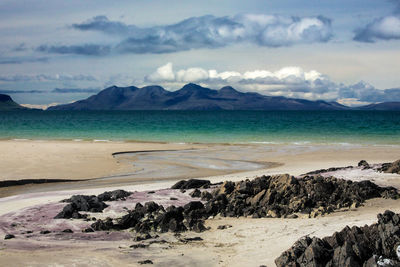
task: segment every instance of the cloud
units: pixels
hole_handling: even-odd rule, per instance
[[[358,101],[371,102],[381,102],[400,101],[400,88],[396,88],[380,90],[369,84],[361,80],[359,83],[353,85],[347,86],[342,86],[339,90],[339,94],[340,98],[352,98],[360,100]]]
[[[378,40],[393,40],[400,39],[400,16],[396,16],[388,16],[379,18],[370,23],[363,28],[356,30],[356,34],[353,39],[360,42],[367,42],[372,43]]]
[[[160,67],[153,73],[145,77],[145,82],[150,83],[160,83],[169,87],[173,87],[178,88],[186,83],[198,83],[213,88],[218,88],[228,85],[232,86],[242,91],[253,91],[262,93],[268,95],[301,98],[313,100],[321,99],[328,100],[335,100],[352,105],[359,105],[363,103],[394,101],[400,101],[400,88],[389,89],[383,90],[377,89],[368,83],[362,82],[352,85],[346,85],[332,81],[329,77],[315,70],[306,71],[299,67],[285,67],[275,71],[267,70],[254,70],[242,72],[234,71],[226,71],[208,70],[195,67],[174,71],[172,62]]]
[[[29,94],[40,93],[44,93],[47,91],[37,90],[0,90],[0,94]]]
[[[395,8],[394,12],[390,15],[377,18],[363,27],[356,30],[353,39],[354,41],[373,43],[380,40],[396,40],[400,39],[400,0],[391,0],[390,2],[395,3]]]
[[[97,78],[91,75],[86,75],[80,74],[78,75],[60,74],[51,75],[47,74],[40,74],[36,75],[0,75],[0,82],[30,82],[35,81],[39,82],[54,81],[97,81]]]
[[[51,91],[53,93],[97,93],[101,90],[97,89],[89,88],[84,89],[78,88],[56,88]]]
[[[174,24],[149,27],[139,27],[116,21],[111,21],[105,16],[97,16],[82,23],[72,24],[72,28],[81,31],[97,31],[108,35],[119,36],[121,40],[112,47],[99,45],[69,46],[49,46],[45,45],[38,47],[39,51],[65,54],[106,55],[112,50],[117,53],[133,53],[137,54],[152,53],[156,54],[167,53],[203,48],[217,48],[242,43],[248,43],[260,46],[271,47],[291,46],[296,44],[326,42],[332,38],[331,20],[323,16],[313,17],[287,17],[275,15],[253,14],[243,14],[230,17],[217,17],[210,15],[198,17],[192,17]]]
[[[106,55],[110,53],[111,47],[107,45],[88,44],[84,44],[82,45],[42,45],[36,48],[36,51],[41,52],[59,54],[75,54],[79,55],[96,56],[102,56]]]
[[[167,63],[167,64],[158,68],[157,69],[155,72],[147,76],[146,78],[148,81],[157,82],[174,81],[175,79],[175,75],[172,68],[172,63]]]
[[[26,63],[43,62],[48,62],[49,58],[45,57],[34,58],[30,57],[7,57],[5,58],[0,58],[0,64],[19,64]]]

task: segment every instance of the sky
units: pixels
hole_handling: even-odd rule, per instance
[[[66,103],[85,98],[109,86],[132,86],[160,85],[169,90],[177,90],[190,81],[215,90],[228,85],[244,92],[250,91],[268,95],[332,101],[354,106],[373,102],[400,101],[400,0],[223,0],[128,0],[85,0],[53,1],[35,0],[1,0],[0,8],[0,93],[10,94],[17,103],[46,106],[58,103]]]

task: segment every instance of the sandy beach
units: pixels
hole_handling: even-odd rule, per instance
[[[53,204],[74,194],[98,194],[107,190],[122,189],[134,192],[139,192],[169,188],[179,179],[191,177],[206,178],[212,182],[237,181],[264,175],[287,173],[297,176],[318,169],[355,165],[362,159],[372,163],[391,162],[400,158],[400,150],[398,146],[310,145],[201,144],[141,143],[118,142],[3,140],[0,144],[0,155],[1,181],[29,179],[66,179],[83,181],[4,187],[0,189],[0,216],[14,216],[20,212],[30,213],[34,207]],[[169,245],[156,244],[144,249],[133,250],[131,238],[118,237],[114,241],[103,237],[95,240],[66,240],[56,236],[25,239],[0,240],[0,262],[8,266],[41,266],[85,266],[89,265],[106,266],[124,265],[137,267],[138,261],[151,258],[157,266],[259,266],[263,264],[274,267],[274,259],[301,237],[307,235],[323,237],[332,234],[346,226],[370,224],[376,222],[376,215],[388,209],[400,213],[400,200],[374,199],[367,201],[364,206],[311,219],[307,218],[290,219],[276,218],[229,218],[219,217],[207,220],[206,225],[211,229],[202,233],[184,232],[181,237],[202,237],[200,242],[179,243],[171,233],[162,234],[162,238],[169,240]],[[400,187],[398,175],[374,176],[379,185]],[[186,158],[200,159],[196,164],[182,160]],[[229,229],[221,230],[217,229],[219,225],[232,225]],[[362,179],[355,172],[351,179]],[[177,160],[168,160],[169,153]],[[1,235],[5,235],[4,226],[0,230]],[[364,176],[371,180],[370,174],[366,172]]]

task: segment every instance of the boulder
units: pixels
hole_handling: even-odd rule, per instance
[[[345,227],[343,230],[325,238],[315,238],[305,237],[295,242],[291,248],[281,254],[275,261],[277,267],[286,266],[361,266],[400,266],[400,259],[398,255],[398,251],[400,243],[400,215],[386,210],[384,214],[378,214],[378,222],[369,226],[360,227]]]
[[[212,183],[208,180],[192,179],[188,179],[190,180],[182,180],[178,182],[171,187],[171,189],[187,189],[204,188],[209,188],[209,187],[211,184]]]

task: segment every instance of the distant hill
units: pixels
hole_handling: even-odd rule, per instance
[[[8,95],[4,94],[0,94],[0,111],[20,110],[28,109],[28,108],[21,106],[12,100],[12,98]]]
[[[360,107],[361,110],[383,110],[381,111],[387,110],[396,111],[400,111],[400,102],[383,102],[385,103],[372,104]]]
[[[74,103],[49,107],[48,110],[346,110],[351,109],[336,102],[316,101],[312,101],[301,99],[268,96],[250,92],[240,92],[229,86],[216,90],[205,88],[195,84],[189,83],[179,90],[172,92],[165,89],[159,86],[148,86],[140,88],[134,86],[126,87],[121,87],[113,86],[105,89],[95,95],[91,96],[87,99],[74,102]]]

